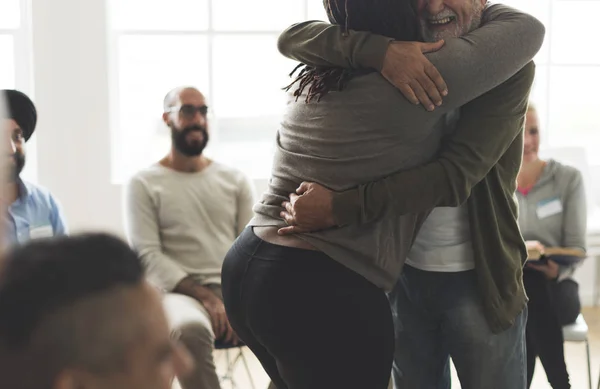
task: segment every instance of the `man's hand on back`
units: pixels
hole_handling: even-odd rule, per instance
[[[409,42],[396,41],[389,44],[385,57],[381,74],[392,84],[410,101],[415,104],[422,104],[427,110],[432,111],[438,106],[442,104],[442,96],[448,95],[447,87],[442,77],[435,67],[423,54],[439,50],[444,44],[444,40],[433,43]]]
[[[321,185],[314,183],[303,182],[296,191],[295,193],[290,194],[290,201],[283,202],[282,205],[285,209],[280,215],[289,226],[282,228],[277,232],[281,235],[288,235],[296,233],[300,233],[311,232],[335,226],[332,203],[333,197],[333,192]]]

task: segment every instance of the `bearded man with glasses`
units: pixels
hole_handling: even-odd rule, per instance
[[[236,346],[239,341],[226,316],[221,293],[221,266],[226,253],[252,217],[253,189],[247,177],[239,171],[203,156],[203,152],[209,139],[206,98],[194,87],[178,87],[169,92],[164,99],[163,121],[171,130],[171,149],[162,160],[136,174],[129,182],[126,193],[126,230],[130,243],[140,256],[146,268],[150,281],[165,291],[164,304],[173,329],[180,332],[182,341],[196,360],[194,371],[180,382],[183,389],[220,389],[212,354],[215,342]]]

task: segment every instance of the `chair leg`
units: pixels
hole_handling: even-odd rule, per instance
[[[240,350],[240,354],[242,362],[244,365],[250,383],[251,389],[256,389],[249,366],[245,357],[242,352],[242,350]]]
[[[588,362],[588,385],[589,389],[592,389],[592,364],[590,356],[590,343],[586,338],[585,343],[585,351],[587,352]]]
[[[232,357],[229,349],[224,350],[226,362],[226,371],[219,379],[222,386],[225,381],[229,381],[230,389],[237,389],[237,384],[234,375],[237,364],[241,361],[243,363],[246,373],[248,377],[251,389],[256,389],[256,388],[249,365],[246,358],[243,353],[243,348],[236,348],[237,354]]]
[[[239,348],[237,350],[237,354],[235,358],[231,364],[231,380],[232,388],[230,389],[237,389],[237,384],[235,380],[234,379],[234,371],[240,359],[244,360],[243,359],[243,355],[242,350],[243,349]]]
[[[597,385],[597,389],[600,389],[600,376],[599,374],[598,384]]]
[[[226,349],[228,350],[224,350],[225,358],[225,367],[226,365],[225,373],[221,376],[219,380],[222,385],[225,381],[229,381],[232,389],[235,389],[235,383],[233,380],[233,375],[231,359],[230,350]]]

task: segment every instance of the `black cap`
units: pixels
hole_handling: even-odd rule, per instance
[[[2,96],[8,110],[6,117],[9,119],[13,119],[19,125],[22,130],[25,141],[28,141],[35,129],[37,121],[37,112],[35,106],[29,97],[20,91],[14,90],[2,90]]]

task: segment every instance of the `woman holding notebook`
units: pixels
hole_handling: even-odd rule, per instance
[[[573,323],[579,314],[581,308],[578,291],[578,284],[571,278],[576,268],[585,256],[587,214],[584,185],[581,173],[574,167],[563,165],[553,160],[541,160],[538,154],[540,139],[537,111],[530,105],[526,118],[523,163],[518,178],[519,224],[528,248],[529,258],[524,273],[524,282],[529,301],[529,316],[526,330],[528,385],[530,387],[538,355],[546,372],[547,378],[553,389],[571,388],[564,358],[562,326]]]

